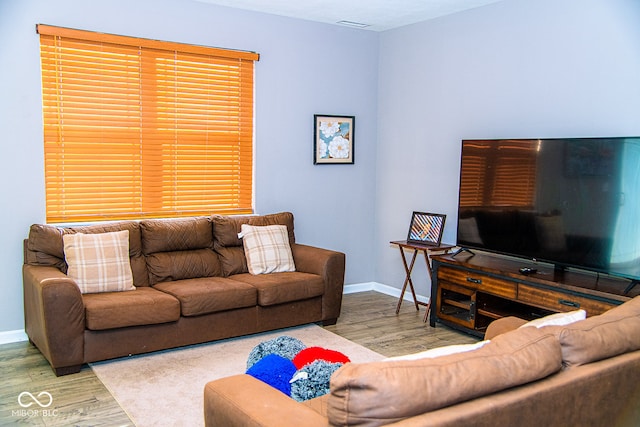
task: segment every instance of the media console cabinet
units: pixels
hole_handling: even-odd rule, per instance
[[[482,253],[462,252],[456,255],[441,255],[432,257],[433,273],[431,301],[435,301],[430,318],[430,324],[433,328],[439,322],[481,337],[490,322],[501,317],[515,316],[530,320],[553,313],[584,309],[588,316],[597,315],[640,294],[640,286],[626,293],[630,281],[604,275],[571,269],[556,271],[552,265],[534,263],[530,261]],[[520,272],[521,268],[536,268],[535,273],[525,275]]]

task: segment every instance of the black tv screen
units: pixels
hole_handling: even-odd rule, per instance
[[[616,137],[610,138],[532,139],[462,140],[457,239],[457,245],[466,249],[477,249],[555,264],[557,268],[572,267],[601,272],[636,280],[640,279],[640,137]]]

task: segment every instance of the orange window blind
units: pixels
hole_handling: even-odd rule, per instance
[[[198,46],[38,25],[41,48],[47,222],[72,222],[152,217],[168,217],[219,214],[244,214],[253,212],[253,92],[254,62],[260,58],[256,53]]]

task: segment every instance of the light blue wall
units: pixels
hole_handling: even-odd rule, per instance
[[[380,40],[378,143],[376,206],[376,281],[397,286],[401,285],[404,275],[397,250],[387,244],[392,239],[405,238],[412,210],[448,214],[444,242],[455,242],[460,140],[464,138],[555,137],[640,135],[640,0],[508,0],[484,7],[382,33]],[[414,272],[418,294],[429,295],[425,267],[421,260]]]
[[[34,27],[39,23],[156,39],[256,51],[262,56],[256,67],[256,111],[255,204],[258,214],[285,210],[292,211],[296,218],[296,235],[299,242],[340,250],[347,254],[348,264],[346,278],[348,283],[372,281],[374,268],[370,261],[373,244],[377,92],[378,40],[377,33],[250,12],[182,0],[112,0],[99,2],[82,0],[0,0],[0,117],[2,165],[0,172],[2,208],[0,212],[0,270],[3,274],[0,289],[0,332],[23,330],[22,287],[22,240],[27,236],[29,224],[45,222],[45,212],[39,59],[39,40]],[[355,165],[312,165],[314,113],[356,115],[355,144]]]

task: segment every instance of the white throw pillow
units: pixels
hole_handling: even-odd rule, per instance
[[[466,352],[478,349],[489,343],[489,340],[486,340],[471,344],[452,345],[440,347],[413,354],[392,357],[384,359],[384,361],[416,360],[427,358],[434,358],[453,354]]]
[[[112,292],[134,290],[132,273],[129,255],[129,230],[115,232],[91,234],[78,233],[63,235],[64,253],[68,268],[67,275],[75,280],[82,293]]]
[[[568,312],[557,313],[533,320],[519,327],[535,327],[540,328],[544,326],[550,326],[554,325],[559,326],[566,325],[586,318],[586,311],[582,309]]]
[[[283,225],[254,226],[242,224],[239,236],[243,241],[243,245],[248,268],[249,272],[254,275],[278,272],[288,272],[295,271],[295,266],[289,241],[287,227]]]

